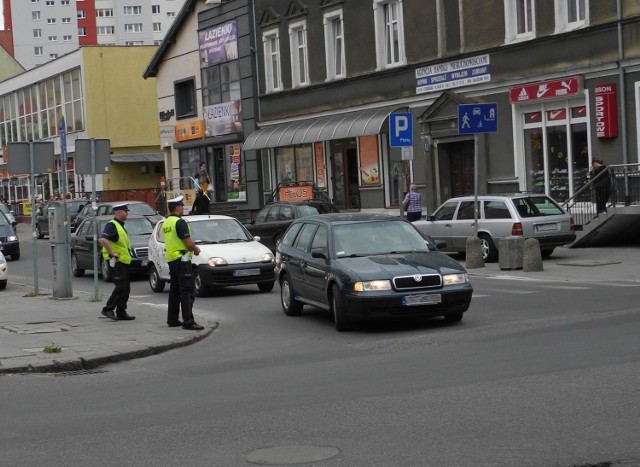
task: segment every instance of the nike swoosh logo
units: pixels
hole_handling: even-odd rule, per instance
[[[538,89],[536,94],[538,98],[543,96],[549,89],[547,85],[541,85]]]
[[[549,113],[550,119],[554,119],[564,111],[560,110],[558,111],[550,111]]]

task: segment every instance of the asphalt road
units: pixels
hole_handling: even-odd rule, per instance
[[[279,306],[279,288],[268,294],[260,294],[256,287],[242,287],[196,301],[196,311],[220,322],[220,328],[200,343],[160,355],[106,367],[97,372],[64,376],[38,375],[0,377],[0,465],[23,466],[199,465],[208,466],[287,465],[322,466],[533,466],[640,465],[640,318],[637,285],[609,283],[560,283],[473,277],[475,292],[471,308],[461,323],[447,324],[440,319],[394,324],[368,324],[351,333],[337,333],[328,314],[306,308],[301,317],[285,317]],[[164,304],[167,294],[153,294],[143,279],[133,283],[134,299]],[[10,263],[12,271],[31,267],[30,253],[25,245],[21,261]],[[74,280],[74,290],[93,290],[90,275]],[[39,240],[38,247],[47,252],[48,240]],[[101,286],[106,294],[112,285]]]

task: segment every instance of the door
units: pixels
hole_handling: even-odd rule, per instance
[[[314,258],[311,253],[314,249],[324,251],[327,256],[329,255],[328,251],[327,228],[321,225],[318,228],[311,243],[310,250],[304,269],[304,274],[309,298],[317,302],[324,304],[328,304],[326,289],[327,282],[326,279],[328,272],[328,260],[324,258]]]
[[[332,172],[332,184],[333,202],[340,210],[360,208],[360,201],[358,185],[359,177],[358,166],[357,145],[354,139],[332,141],[330,147],[331,154],[330,157]]]
[[[472,141],[464,141],[462,142],[452,143],[449,145],[451,192],[451,197],[467,196],[474,193],[474,145]]]

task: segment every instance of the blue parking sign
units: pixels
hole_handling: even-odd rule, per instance
[[[497,103],[486,103],[484,104],[462,104],[458,106],[458,129],[460,134],[470,134],[492,132],[497,132]]]
[[[393,147],[400,147],[413,146],[413,122],[412,113],[408,112],[409,113],[390,113],[389,118],[390,146]]]

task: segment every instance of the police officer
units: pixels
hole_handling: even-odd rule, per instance
[[[170,275],[170,286],[168,302],[168,314],[167,323],[169,327],[182,326],[183,329],[196,330],[203,330],[204,327],[196,323],[193,316],[192,309],[195,298],[195,288],[191,258],[193,254],[199,255],[200,250],[191,237],[189,225],[182,217],[184,210],[183,196],[181,195],[168,200],[170,214],[165,220],[162,227],[165,244],[165,254],[168,262]],[[183,321],[178,320],[181,309]]]
[[[108,318],[114,320],[132,320],[136,317],[127,314],[127,303],[130,293],[130,286],[129,265],[131,261],[131,250],[129,238],[124,226],[129,211],[127,203],[121,203],[113,206],[114,218],[106,224],[100,239],[102,246],[102,257],[108,263],[111,270],[115,287],[101,313]]]

